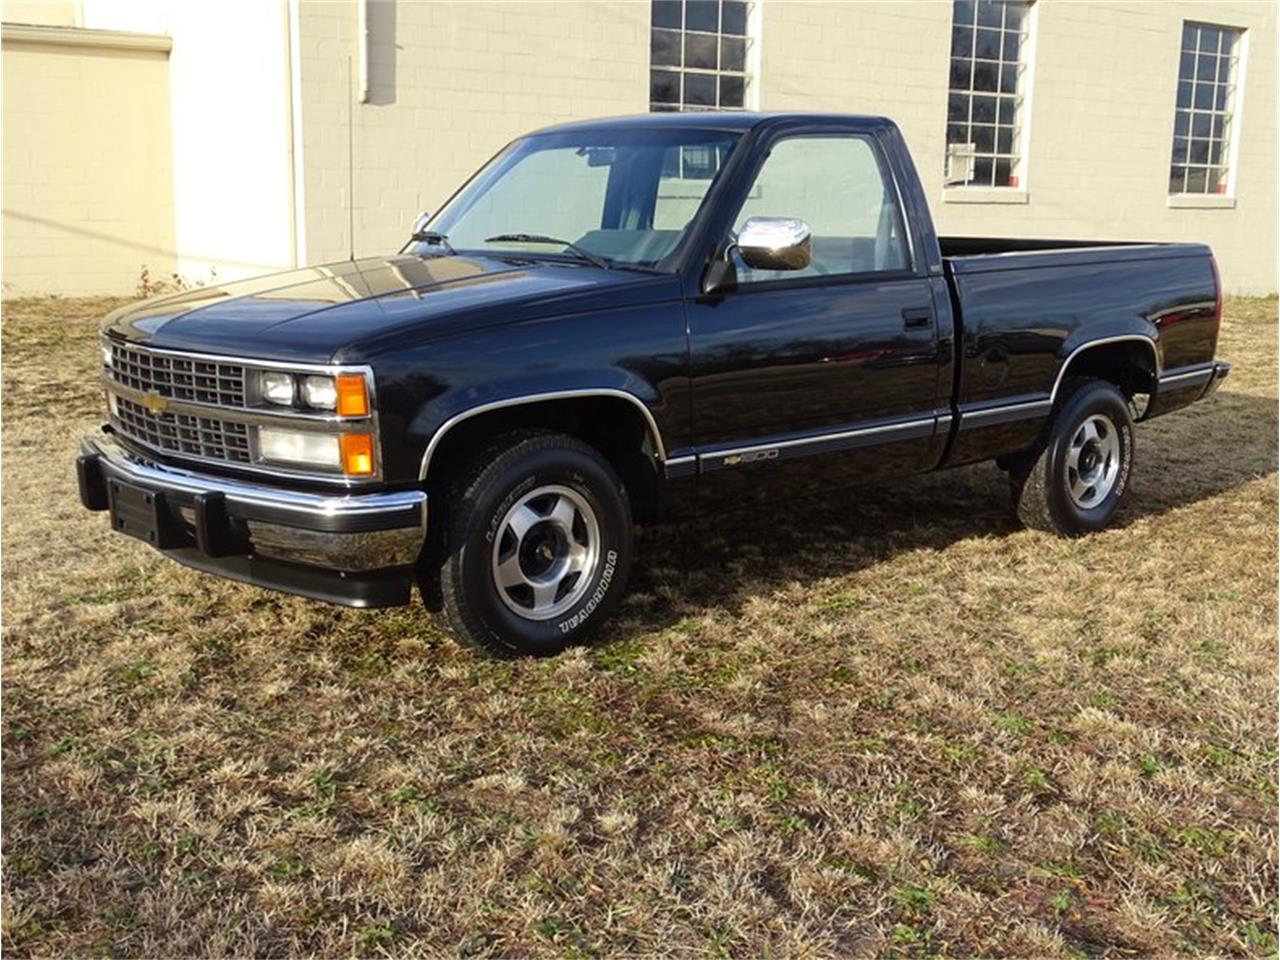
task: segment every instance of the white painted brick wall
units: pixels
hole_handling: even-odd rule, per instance
[[[1038,1],[1029,158],[1025,170],[1027,205],[947,203],[942,186],[951,3],[934,1],[845,3],[828,0],[759,0],[760,7],[760,107],[767,110],[822,110],[889,115],[900,124],[918,165],[941,232],[955,234],[1209,241],[1216,249],[1229,290],[1266,293],[1276,289],[1276,139],[1275,6],[1238,0]],[[647,110],[650,5],[642,0],[570,0],[471,2],[396,3],[393,32],[375,27],[375,60],[394,56],[394,87],[374,88],[374,104],[354,105],[356,253],[378,253],[398,249],[417,210],[437,208],[462,181],[508,140],[531,129],[566,120]],[[1167,188],[1181,24],[1186,18],[1246,28],[1248,44],[1235,210],[1169,209]],[[301,13],[307,258],[313,262],[346,257],[349,245],[347,208],[347,57],[356,71],[356,8],[342,3],[303,3]]]

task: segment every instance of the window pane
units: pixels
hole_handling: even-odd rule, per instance
[[[747,4],[741,0],[724,0],[722,11],[722,23],[721,32],[737,36],[745,36],[747,32]]]
[[[974,0],[956,0],[953,10],[953,23],[958,25],[963,24],[973,25],[976,15]]]
[[[1172,158],[1174,163],[1184,164],[1187,162],[1188,148],[1189,143],[1188,139],[1180,137],[1175,137],[1174,140]]]
[[[952,59],[950,71],[950,88],[955,89],[967,90],[970,85],[972,70],[972,61],[967,59]]]
[[[1001,67],[1000,80],[1000,91],[1004,93],[1012,93],[1016,92],[1017,86],[1017,64],[1007,64]]]
[[[734,222],[739,233],[747,219],[756,216],[796,217],[807,221],[812,232],[812,262],[808,268],[794,271],[751,270],[735,255],[740,283],[801,277],[900,270],[909,266],[904,233],[895,197],[881,169],[877,155],[866,139],[850,137],[826,138],[795,137],[783,140],[773,147]]]
[[[684,64],[685,68],[713,69],[717,68],[717,39],[713,36],[685,33],[684,53],[685,57]]]
[[[680,0],[652,0],[652,27],[667,27],[677,29],[681,28],[681,5]]]
[[[1170,193],[1176,194],[1184,192],[1185,180],[1185,168],[1178,165],[1172,165],[1170,173]]]
[[[726,37],[721,40],[721,58],[720,67],[724,70],[744,71],[745,67],[746,40],[730,37]]]
[[[1013,147],[1014,132],[1012,127],[999,127],[997,132],[996,147],[997,152],[1004,154],[1012,153]]]
[[[650,100],[654,102],[665,103],[679,103],[679,73],[672,71],[652,70],[651,77]]]
[[[1206,192],[1206,172],[1205,168],[1188,167],[1187,178],[1186,192],[1196,194],[1202,194]]]
[[[1227,184],[1227,174],[1225,168],[1210,168],[1206,173],[1206,192],[1211,193],[1225,193]]]
[[[1182,50],[1187,51],[1195,51],[1197,43],[1197,32],[1194,24],[1184,24],[1182,39]]]
[[[1177,106],[1183,108],[1190,108],[1192,99],[1192,87],[1193,85],[1191,81],[1185,81],[1178,84],[1177,101]]]
[[[987,96],[975,96],[973,100],[972,115],[973,122],[992,123],[996,121],[996,98]]]
[[[1013,32],[1007,32],[1003,34],[1003,60],[1017,63],[1019,55],[1020,34]]]
[[[1219,50],[1220,36],[1220,31],[1216,28],[1209,26],[1200,26],[1200,35],[1199,50],[1202,52],[1210,52],[1215,53]]]
[[[1179,80],[1189,80],[1193,79],[1196,62],[1196,58],[1193,53],[1183,52],[1180,57],[1179,72]]]
[[[653,30],[651,37],[651,64],[655,66],[680,66],[680,33],[663,30]]]
[[[1214,109],[1221,111],[1225,111],[1227,107],[1229,88],[1224,84],[1214,86]]]
[[[970,27],[955,26],[952,33],[952,55],[968,57],[972,55],[973,35],[974,31]]]
[[[1213,84],[1198,82],[1195,85],[1193,105],[1196,109],[1208,110],[1213,108],[1215,87]]]
[[[1215,56],[1201,54],[1197,60],[1197,72],[1196,77],[1197,81],[1213,83],[1216,79],[1218,58]]]
[[[691,105],[708,106],[714,106],[716,101],[716,79],[715,75],[695,74],[690,73],[684,75],[684,102]]]
[[[1192,164],[1206,164],[1208,161],[1208,140],[1192,139],[1190,145],[1189,159]]]
[[[686,18],[685,29],[710,32],[716,32],[719,28],[719,0],[687,0],[685,14]]]
[[[996,92],[998,83],[998,64],[981,61],[974,61],[973,88],[981,91]]]
[[[1011,186],[1012,170],[1012,161],[998,158],[995,162],[994,177],[994,186]]]
[[[980,59],[995,60],[999,58],[1001,47],[1001,35],[999,31],[980,29],[976,31],[975,56]]]
[[[1006,30],[1015,31],[1020,31],[1022,28],[1026,11],[1026,5],[1021,2],[1007,2],[1005,5],[1005,17],[1004,26]]]
[[[1190,126],[1190,114],[1183,111],[1176,111],[1175,120],[1175,127],[1174,134],[1178,137],[1184,137],[1189,134]]]
[[[1002,24],[1002,4],[994,0],[978,0],[977,9],[977,21],[980,26],[987,26],[999,28]]]
[[[968,127],[965,123],[949,123],[947,127],[947,144],[959,143],[963,144],[969,142]]]
[[[990,153],[994,151],[995,143],[995,127],[987,125],[973,125],[971,132],[972,141],[977,152],[984,153]]]
[[[948,120],[953,121],[963,121],[968,119],[969,109],[969,96],[961,94],[951,94],[948,99]]]
[[[1191,135],[1198,137],[1206,138],[1211,135],[1212,127],[1212,118],[1210,114],[1202,113],[1195,113],[1191,115]]]
[[[1013,98],[1001,98],[998,107],[998,122],[1005,124],[1012,124],[1015,122],[1016,102]]]
[[[744,105],[745,93],[745,81],[743,77],[720,76],[720,107],[740,108]]]
[[[992,158],[977,158],[974,162],[974,185],[983,186],[994,186],[994,181],[993,175],[994,171]]]

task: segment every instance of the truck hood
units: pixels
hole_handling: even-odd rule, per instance
[[[555,314],[678,298],[680,285],[675,277],[565,263],[454,255],[426,257],[404,255],[340,262],[190,290],[122,308],[105,318],[104,333],[154,347],[283,360],[318,362],[356,362],[410,337],[415,342],[482,325],[517,322]]]

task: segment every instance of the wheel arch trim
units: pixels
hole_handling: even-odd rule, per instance
[[[654,445],[655,455],[660,464],[666,462],[666,452],[661,433],[652,412],[636,394],[621,389],[600,387],[562,390],[520,395],[491,401],[467,408],[449,417],[434,431],[422,457],[419,473],[419,481],[425,481],[435,452],[449,431],[460,423],[473,417],[498,410],[535,405],[544,402],[592,397],[607,397],[627,401],[639,411]]]
[[[1155,339],[1147,334],[1124,334],[1093,339],[1077,345],[1066,358],[1059,369],[1049,398],[1051,403],[1055,403],[1062,382],[1075,358],[1090,349],[1115,343],[1128,342],[1141,342],[1150,348],[1154,366],[1154,373],[1157,383],[1162,372],[1162,366]]]

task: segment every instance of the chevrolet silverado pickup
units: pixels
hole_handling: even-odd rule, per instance
[[[633,525],[801,491],[825,491],[992,459],[1008,472],[1015,512],[1026,525],[1073,537],[1104,528],[1128,489],[1134,462],[1134,424],[1209,396],[1230,369],[1214,357],[1223,303],[1212,253],[1205,245],[938,238],[901,132],[884,117],[690,112],[560,125],[511,142],[431,217],[420,217],[399,254],[346,261],[184,292],[126,307],[106,317],[100,347],[108,421],[85,440],[76,464],[82,504],[108,515],[111,526],[194,568],[255,585],[361,608],[407,604],[414,588],[459,639],[490,655],[548,654],[584,640],[618,604],[633,559]]]

